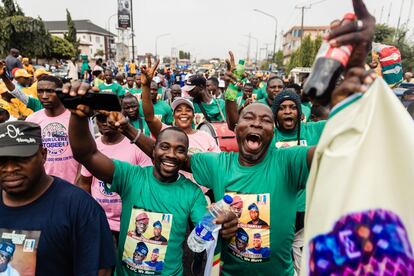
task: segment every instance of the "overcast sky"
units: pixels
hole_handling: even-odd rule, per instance
[[[279,23],[278,30],[278,49],[281,44],[281,33],[286,31],[294,25],[300,25],[301,13],[295,6],[302,4],[316,3],[309,9],[305,11],[305,25],[326,25],[335,18],[339,18],[345,13],[352,10],[352,0],[315,0],[311,1],[287,0],[133,0],[134,22],[136,37],[135,41],[139,54],[155,51],[155,39],[158,35],[171,32],[171,35],[158,39],[158,54],[163,56],[170,55],[173,46],[190,52],[198,58],[218,57],[222,58],[226,56],[228,49],[232,49],[238,57],[245,57],[247,52],[248,32],[259,41],[259,48],[264,48],[267,42],[272,50],[275,27],[273,19],[253,11],[254,8],[263,10],[277,17]],[[32,16],[40,16],[45,20],[66,20],[65,8],[69,9],[73,19],[89,19],[96,24],[104,28],[108,26],[108,19],[117,12],[117,0],[43,0],[39,1],[29,0],[17,0],[27,15]],[[382,24],[388,22],[392,26],[396,27],[402,2],[404,2],[401,20],[402,24],[408,20],[410,3],[414,0],[364,0],[370,10]],[[110,19],[110,30],[117,34],[116,28],[117,20],[115,16]],[[414,10],[413,8],[409,25],[412,37],[414,26]],[[251,57],[255,57],[256,43],[252,38],[251,45]],[[387,15],[391,11],[389,21]]]

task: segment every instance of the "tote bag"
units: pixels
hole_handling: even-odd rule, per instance
[[[335,114],[329,119],[316,149],[307,186],[307,208],[305,220],[305,244],[302,261],[302,275],[414,275],[413,243],[414,239],[414,123],[410,116],[382,79],[378,78],[364,95]]]

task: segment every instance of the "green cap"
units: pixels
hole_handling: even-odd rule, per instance
[[[241,59],[240,58],[239,63],[240,65],[244,65],[245,63],[245,61]]]

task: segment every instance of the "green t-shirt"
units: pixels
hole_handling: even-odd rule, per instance
[[[137,94],[141,94],[142,93],[142,89],[132,88],[124,87],[124,94],[126,94],[128,92],[133,95]]]
[[[301,123],[300,146],[316,146],[318,143],[326,123],[326,121],[318,121],[320,122],[315,122]],[[283,132],[275,129],[274,137],[271,145],[273,145],[277,148],[285,148],[294,146],[298,146],[297,139],[297,131],[287,132]],[[297,197],[297,212],[304,212],[306,208],[306,190],[299,190]]]
[[[242,97],[244,96],[239,96],[237,99],[236,103],[237,103],[238,108],[241,108],[244,104],[246,101],[247,100]]]
[[[141,120],[137,119],[138,120],[130,120],[130,123],[137,129],[141,129],[146,136],[150,137],[151,135],[150,129],[149,128],[145,120],[146,119],[141,118]]]
[[[270,107],[271,108],[272,108],[272,104],[269,105],[268,101],[267,100],[267,96],[266,94],[266,98],[263,98],[257,101],[259,103],[265,104],[266,105]]]
[[[242,245],[239,249],[234,240],[223,243],[221,254],[223,265],[222,275],[293,275],[293,268],[291,251],[295,228],[296,212],[296,196],[298,191],[305,188],[306,182],[309,172],[306,160],[308,148],[304,147],[296,147],[285,149],[277,149],[270,146],[264,159],[257,165],[250,167],[241,166],[238,160],[239,153],[208,153],[194,154],[191,158],[191,167],[194,179],[213,190],[215,199],[222,199],[225,193],[232,195],[234,200],[241,202],[238,209],[232,209],[239,217],[239,229],[236,236]],[[257,236],[261,236],[262,245],[260,250],[253,248],[253,239]],[[252,216],[255,212],[257,217]]]
[[[33,112],[35,112],[43,109],[44,108],[39,99],[31,97],[28,97],[28,100],[27,107],[33,110]]]
[[[304,120],[302,121],[307,122],[309,122],[310,121],[311,109],[307,106],[303,104],[301,104],[302,113],[304,116]]]
[[[209,117],[212,123],[213,122],[219,122],[226,121],[225,101],[222,99],[212,98],[211,102],[207,104],[208,103],[201,103],[202,107],[204,108],[206,113]],[[196,126],[204,120],[204,116],[198,103],[194,103],[195,112],[195,116],[194,121]],[[221,111],[224,117],[223,119],[223,116],[222,118]],[[220,110],[219,108],[220,105]]]
[[[111,92],[115,93],[118,97],[124,96],[125,93],[124,90],[120,84],[114,82],[110,84],[103,83],[99,85],[99,89],[103,92]]]
[[[195,184],[181,175],[177,181],[172,183],[162,183],[153,176],[153,166],[143,168],[124,162],[114,160],[115,169],[112,182],[111,191],[119,194],[122,200],[122,210],[118,251],[118,257],[116,275],[143,275],[154,274],[154,270],[159,275],[183,275],[182,256],[187,226],[189,217],[194,224],[199,222],[206,211],[206,200],[200,188]],[[134,263],[133,258],[136,252],[145,257],[141,265]],[[151,256],[154,250],[159,250],[157,262],[151,262]],[[155,228],[162,230],[155,240]]]
[[[266,88],[265,86],[261,88],[259,87],[255,89],[254,88],[253,94],[257,95],[256,96],[256,100],[259,100],[267,98]]]
[[[172,124],[173,120],[173,113],[172,109],[170,105],[164,101],[160,100],[158,100],[154,105],[153,103],[154,110],[154,114],[159,120],[165,124],[170,125]],[[140,103],[140,114],[143,118],[144,116],[144,115],[142,107],[142,100]]]

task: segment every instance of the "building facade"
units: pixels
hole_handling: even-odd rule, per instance
[[[92,59],[98,58],[111,59],[115,57],[116,48],[115,41],[115,35],[101,27],[93,23],[89,20],[74,20],[75,27],[77,31],[77,38],[80,43],[79,49],[81,53],[88,55]],[[53,35],[63,38],[68,31],[67,21],[45,21],[44,23],[47,30]]]
[[[302,31],[301,26],[293,26],[290,30],[283,35],[283,45],[284,65],[288,62],[290,57],[293,52],[297,50],[300,46],[301,40],[301,35]],[[321,36],[329,30],[329,26],[304,26],[303,37],[310,35],[311,39],[315,39],[319,36]]]

